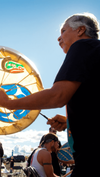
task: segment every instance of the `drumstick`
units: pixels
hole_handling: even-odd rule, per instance
[[[73,170],[70,171],[66,174],[62,177],[65,177],[72,173]]]
[[[39,114],[41,115],[48,120],[48,117],[43,114],[40,112]],[[56,123],[56,120],[55,121]]]
[[[41,113],[38,114],[40,114],[45,118],[48,120],[48,117]]]

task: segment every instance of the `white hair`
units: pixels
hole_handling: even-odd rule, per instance
[[[81,26],[85,26],[86,28],[85,34],[90,37],[93,38],[98,39],[99,37],[99,30],[100,32],[99,25],[99,21],[98,23],[97,19],[93,14],[89,13],[85,13],[81,14],[77,14],[73,15],[67,19],[65,21],[63,25],[65,25],[68,21],[69,26],[74,30]]]

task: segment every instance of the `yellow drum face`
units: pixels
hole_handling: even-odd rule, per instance
[[[25,97],[31,94],[39,91],[43,89],[42,82],[38,71],[34,64],[27,57],[20,53],[12,49],[6,47],[0,46],[0,87],[4,89],[8,96],[12,99],[18,99],[24,97]],[[18,132],[22,130],[28,126],[35,120],[38,115],[40,111],[41,110],[10,110],[0,107],[0,134],[3,135],[10,134]]]

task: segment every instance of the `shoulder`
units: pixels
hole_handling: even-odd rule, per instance
[[[37,159],[40,164],[43,165],[44,162],[51,162],[51,153],[45,149],[41,149],[38,154]]]
[[[46,155],[46,156],[50,155],[50,152],[45,149],[40,148],[42,149],[39,151],[39,154],[43,155],[42,156]]]
[[[82,45],[83,44],[84,45],[85,44],[93,46],[91,45],[96,44],[100,44],[100,40],[96,39],[80,39],[82,40],[78,40],[74,43],[71,45]]]
[[[92,57],[94,59],[95,54],[97,58],[99,56],[100,59],[100,40],[94,39],[82,39],[80,40],[79,40],[74,43],[73,43],[68,52],[65,59],[65,63],[67,62],[72,63],[73,61],[73,65],[74,64],[78,62],[78,64],[82,63],[83,65],[86,61],[86,64],[88,61],[89,63]]]
[[[49,155],[50,154],[52,154],[50,152],[45,149],[44,152]]]
[[[79,49],[83,48],[81,49],[84,50],[86,49],[88,52],[90,48],[91,51],[91,48],[96,48],[98,45],[100,48],[100,40],[96,39],[83,39],[79,40],[72,44],[69,50],[69,51],[72,50],[76,49],[77,48],[79,52]]]

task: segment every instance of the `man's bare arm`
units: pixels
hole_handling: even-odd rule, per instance
[[[43,164],[44,170],[46,174],[47,177],[56,177],[56,176],[53,171],[52,160],[51,155],[52,154],[48,153],[44,155],[43,158]]]
[[[56,82],[51,89],[46,89],[42,91],[35,93],[26,97],[14,100],[7,99],[6,95],[2,92],[2,89],[0,92],[0,106],[5,107],[9,109],[27,109],[31,110],[44,109],[55,108],[62,107],[67,104],[76,91],[79,87],[81,83],[79,82],[73,81],[59,81],[61,82]]]

